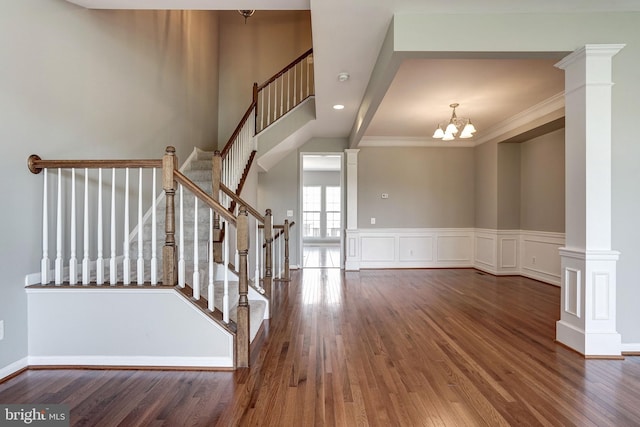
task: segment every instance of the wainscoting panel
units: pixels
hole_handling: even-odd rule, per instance
[[[517,236],[513,237],[508,237],[500,238],[500,263],[499,267],[502,269],[518,269],[518,252],[519,240]]]
[[[521,231],[521,273],[523,276],[560,286],[561,282],[561,268],[559,252],[559,248],[564,245],[564,234],[560,233]]]
[[[357,265],[361,268],[404,268],[469,267],[473,266],[473,249],[471,243],[473,239],[473,229],[358,229],[359,246],[361,257],[349,265]]]
[[[475,236],[475,266],[481,269],[484,269],[492,273],[496,271],[496,245],[497,235],[487,230],[482,230],[480,231],[476,231]]]
[[[462,268],[472,267],[497,275],[521,275],[559,286],[561,281],[559,248],[564,245],[564,233],[557,233],[515,230],[469,229],[430,229],[398,228],[396,229],[369,229],[347,230],[346,247],[347,256],[346,269],[356,271],[362,268]]]
[[[372,262],[392,262],[396,259],[395,256],[396,236],[392,235],[381,235],[377,236],[361,233],[360,237],[361,247],[361,263]]]
[[[410,261],[434,262],[433,244],[433,235],[429,234],[418,236],[398,236],[399,248],[399,259],[401,262]]]
[[[458,233],[454,234],[448,233],[439,234],[437,238],[437,260],[439,264],[472,265],[472,235],[468,233]]]

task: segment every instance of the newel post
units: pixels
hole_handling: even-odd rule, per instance
[[[272,291],[272,285],[273,281],[272,276],[272,253],[273,231],[273,221],[271,209],[267,209],[265,215],[264,228],[265,250],[264,265],[265,271],[263,281],[263,286],[266,295],[271,303]]]
[[[290,270],[289,249],[289,232],[290,227],[288,219],[285,219],[284,224],[284,281],[290,281]]]
[[[162,253],[163,271],[163,285],[174,286],[177,284],[177,249],[175,239],[175,194],[177,186],[174,177],[174,172],[177,168],[178,162],[174,147],[168,146],[162,161],[162,183],[166,198],[166,206],[165,229],[166,238]]]
[[[249,320],[250,309],[248,299],[248,281],[247,258],[249,247],[249,232],[247,211],[245,206],[240,206],[239,214],[237,218],[237,248],[239,256],[239,264],[238,268],[239,276],[239,300],[237,310],[236,356],[237,358],[236,367],[249,367],[250,343],[250,318]]]
[[[220,151],[216,150],[212,159],[212,197],[215,201],[220,202],[220,195],[222,168],[222,159]],[[220,226],[220,217],[218,213],[214,211],[213,232],[213,246],[214,262],[219,264],[223,262],[222,257],[222,239],[223,241],[222,232]]]

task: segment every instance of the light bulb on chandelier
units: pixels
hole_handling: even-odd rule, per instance
[[[442,125],[439,124],[432,137],[437,139],[441,139],[444,141],[449,141],[454,140],[460,129],[462,129],[458,138],[463,139],[471,138],[476,131],[476,130],[470,119],[456,116],[456,108],[460,105],[457,103],[453,103],[449,105],[453,109],[451,117],[445,129],[443,131]]]

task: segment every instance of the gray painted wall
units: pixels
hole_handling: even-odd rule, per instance
[[[524,230],[530,230],[554,232],[565,232],[565,175],[564,128],[557,131],[541,136],[519,145],[521,152],[521,191],[520,228]]]
[[[475,227],[479,228],[494,229],[498,229],[498,212],[497,208],[498,192],[498,148],[497,143],[492,142],[488,142],[474,148],[475,180]]]
[[[40,261],[42,176],[34,176],[26,168],[26,157],[35,153],[46,159],[85,158],[160,158],[166,145],[175,145],[180,159],[185,159],[195,146],[208,148],[217,133],[218,51],[216,12],[158,11],[90,11],[63,1],[22,0],[4,3],[0,19],[0,113],[0,137],[3,147],[0,181],[11,184],[3,202],[6,207],[0,214],[0,232],[3,242],[0,251],[0,320],[4,320],[5,338],[0,343],[0,369],[27,356],[27,298],[23,287],[25,275],[39,270]]]
[[[503,230],[516,230],[520,229],[520,194],[521,190],[520,167],[520,145],[514,143],[498,144],[498,202],[497,219],[498,229]]]
[[[432,227],[451,227],[462,228],[474,226],[474,150],[470,148],[444,148],[386,147],[382,148],[362,147],[358,155],[358,228]],[[381,199],[381,193],[389,193],[389,199]],[[376,225],[371,225],[371,217],[376,218]]]

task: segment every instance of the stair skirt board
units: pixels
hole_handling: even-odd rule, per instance
[[[100,364],[114,366],[120,365],[185,366],[215,367],[228,368],[233,367],[234,355],[234,335],[228,331],[173,288],[155,289],[82,287],[74,288],[53,288],[27,288],[29,333],[28,331],[29,365],[52,365],[61,364],[84,365]]]

